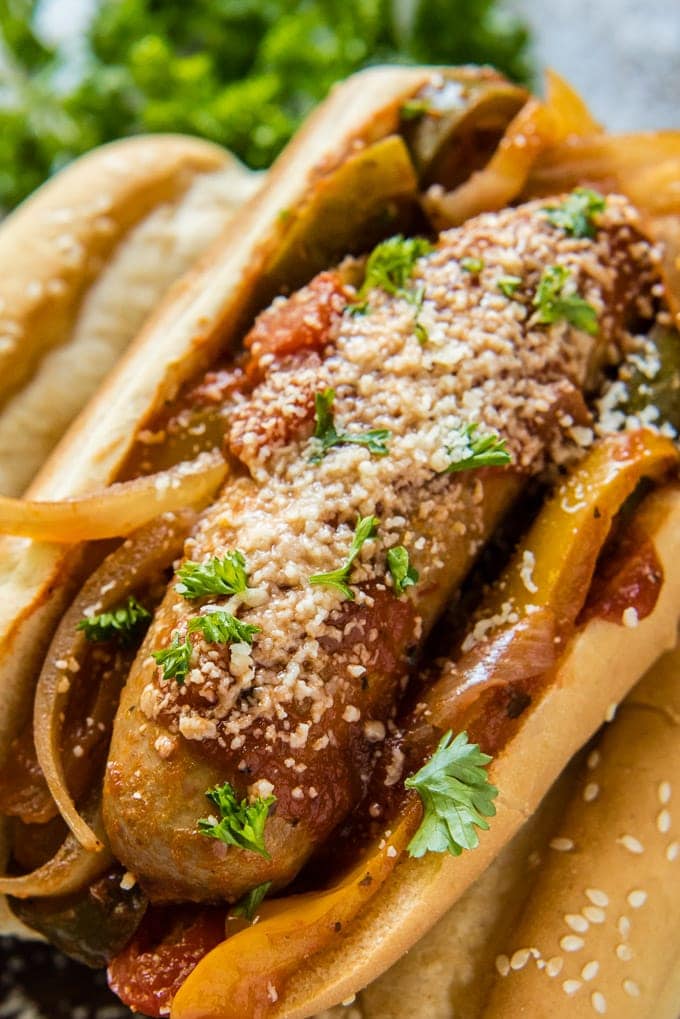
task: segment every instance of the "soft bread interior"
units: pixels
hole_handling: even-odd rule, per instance
[[[163,203],[136,225],[118,246],[112,258],[85,296],[72,331],[37,364],[32,379],[11,397],[0,414],[0,492],[13,495],[21,493],[78,413],[138,331],[165,291],[222,232],[237,209],[259,185],[260,177],[231,162],[219,171],[198,175],[186,192],[176,200]]]

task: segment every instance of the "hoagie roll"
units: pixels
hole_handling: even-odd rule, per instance
[[[161,306],[44,469],[25,503],[0,505],[6,540],[8,602],[0,664],[7,674],[0,807],[10,821],[9,870],[0,882],[22,920],[81,958],[90,957],[87,931],[104,883],[114,883],[117,922],[105,921],[110,982],[125,1002],[148,1014],[177,1016],[308,1016],[346,999],[398,958],[465,892],[536,808],[555,778],[675,635],[680,591],[674,402],[675,298],[644,202],[600,186],[537,198],[523,192],[544,152],[598,130],[577,97],[555,77],[546,102],[530,99],[489,70],[468,70],[378,69],[349,80],[317,111],[224,238]],[[76,923],[56,924],[66,906]]]

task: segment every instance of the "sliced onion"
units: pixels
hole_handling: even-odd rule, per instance
[[[475,173],[458,187],[447,193],[442,193],[441,188],[431,188],[424,200],[426,211],[438,229],[456,225],[481,212],[498,210],[510,204],[522,192],[532,167],[542,152],[569,137],[583,133],[591,134],[599,129],[580,97],[556,72],[549,72],[547,80],[547,101],[543,102],[536,98],[530,98],[511,122],[491,159],[485,168]]]
[[[31,538],[35,540],[68,543],[125,536],[161,514],[204,504],[209,500],[226,476],[228,469],[226,462],[218,451],[200,454],[195,460],[183,462],[156,474],[126,482],[116,483],[105,489],[62,501],[42,502],[0,497],[0,533]]]
[[[63,665],[74,659],[77,663],[83,658],[86,646],[86,636],[76,626],[94,605],[97,612],[107,611],[120,604],[130,593],[167,566],[181,553],[184,540],[194,518],[190,510],[179,514],[167,515],[142,529],[109,555],[87,581],[63,617],[50,646],[37,685],[34,704],[34,736],[37,758],[48,786],[61,815],[82,847],[91,852],[101,851],[102,844],[98,836],[77,810],[67,786],[60,750],[63,725],[69,696],[69,676]]]
[[[92,816],[92,829],[97,832],[100,851],[92,852],[84,849],[74,836],[70,833],[52,858],[40,867],[30,873],[14,877],[0,876],[0,894],[5,894],[20,898],[58,896],[72,893],[88,885],[109,867],[113,860],[113,855],[105,844],[105,834],[101,814],[101,803],[99,803]]]
[[[518,623],[500,632],[497,638],[476,647],[448,667],[426,695],[425,702],[429,710],[428,722],[442,730],[449,729],[457,730],[459,718],[484,691],[542,675],[552,668],[556,661],[555,620],[551,611],[540,610],[529,615]]]

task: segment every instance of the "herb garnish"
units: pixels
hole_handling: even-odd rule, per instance
[[[421,237],[406,238],[401,235],[396,235],[377,245],[367,259],[364,281],[358,293],[359,300],[348,309],[354,314],[363,314],[369,309],[365,299],[369,291],[375,288],[380,288],[389,294],[402,297],[413,302],[415,296],[406,286],[412,274],[416,262],[419,258],[431,253],[434,249],[430,242]]]
[[[465,271],[472,274],[479,274],[484,268],[485,264],[483,258],[473,257],[464,257],[460,262],[461,268]]]
[[[343,566],[333,571],[311,575],[309,579],[310,584],[322,585],[336,587],[347,598],[354,601],[355,595],[347,583],[351,569],[365,542],[375,536],[379,521],[376,516],[359,517],[348,556]]]
[[[552,224],[562,229],[568,234],[576,238],[593,238],[596,234],[595,215],[604,211],[606,204],[604,196],[598,192],[588,188],[578,187],[558,206],[548,206],[542,210]]]
[[[227,611],[219,609],[214,611],[192,618],[188,626],[188,633],[200,631],[207,642],[212,643],[226,644],[236,642],[244,642],[252,645],[254,635],[260,631],[260,626],[243,622]]]
[[[443,737],[429,761],[414,775],[404,780],[406,788],[416,790],[422,801],[423,817],[420,826],[408,846],[408,852],[413,857],[421,857],[427,852],[447,852],[457,857],[465,849],[475,848],[479,842],[477,828],[488,829],[489,825],[485,818],[495,815],[494,800],[499,791],[489,781],[485,768],[493,758],[481,752],[478,745],[469,743],[466,731],[453,738],[450,730]]]
[[[272,884],[270,880],[254,887],[241,898],[234,906],[230,907],[230,916],[241,916],[251,923],[255,918],[258,909],[269,890]]]
[[[592,336],[598,333],[598,323],[596,309],[576,293],[565,293],[565,287],[571,275],[570,270],[563,266],[556,265],[546,268],[542,273],[533,303],[537,310],[534,320],[539,324],[551,324],[563,320]]]
[[[401,595],[407,587],[415,585],[419,579],[419,573],[410,563],[408,550],[403,546],[397,546],[389,549],[386,556],[388,568],[393,580],[394,590],[397,596]]]
[[[267,859],[271,858],[265,847],[264,836],[265,824],[271,807],[276,801],[276,796],[259,797],[251,801],[245,799],[238,801],[234,790],[228,781],[207,791],[205,795],[220,812],[220,820],[213,818],[199,819],[198,830],[200,834],[217,839],[227,844],[257,853]]]
[[[514,275],[506,275],[498,278],[496,282],[497,287],[501,292],[505,296],[509,299],[513,297],[522,282],[522,278]]]
[[[189,666],[193,648],[187,636],[184,642],[180,642],[179,633],[174,633],[172,642],[168,647],[151,653],[156,663],[163,668],[163,679],[176,678],[181,685],[189,670]]]
[[[386,456],[389,451],[385,444],[392,434],[389,429],[372,429],[362,433],[352,433],[337,429],[334,420],[332,407],[335,397],[335,390],[329,387],[315,394],[315,423],[314,438],[320,442],[320,450],[310,458],[310,462],[317,463],[321,461],[330,448],[337,446],[352,445],[365,446],[373,454],[379,456]]]
[[[206,562],[187,562],[176,572],[180,582],[174,587],[185,599],[190,600],[209,595],[232,595],[244,592],[247,588],[247,577],[245,559],[239,549],[226,553],[221,559],[216,557]]]
[[[458,438],[465,441],[465,445],[455,444],[446,447],[447,454],[457,457],[440,473],[446,474],[484,467],[495,466],[504,466],[512,462],[512,458],[506,447],[506,441],[497,434],[492,432],[478,434],[479,426],[477,422],[472,422],[461,427]]]
[[[432,108],[431,101],[421,98],[414,98],[403,103],[400,112],[401,120],[413,120],[418,119],[430,112]]]
[[[81,619],[77,625],[77,630],[83,631],[87,640],[93,642],[103,642],[111,640],[115,637],[124,642],[129,641],[140,624],[148,622],[152,614],[131,595],[124,604],[109,611]]]

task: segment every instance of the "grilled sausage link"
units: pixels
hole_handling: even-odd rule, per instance
[[[353,295],[334,274],[324,274],[289,300],[279,299],[257,322],[249,339],[251,387],[237,398],[230,417],[229,448],[244,469],[204,514],[186,549],[187,560],[204,561],[238,548],[245,558],[249,589],[239,595],[187,600],[171,585],[128,679],[115,725],[105,784],[104,815],[114,851],[154,900],[233,900],[262,881],[287,884],[358,800],[366,786],[414,660],[436,618],[528,476],[579,457],[591,423],[582,394],[615,344],[625,344],[627,321],[652,314],[652,289],[658,279],[655,254],[638,230],[635,212],[623,198],[609,197],[594,237],[576,238],[551,223],[539,202],[481,217],[441,235],[433,252],[417,261],[407,287],[395,293],[372,289],[365,309],[346,308]],[[213,811],[204,792],[228,780],[239,797],[276,796],[265,830],[268,858],[199,834],[196,822]],[[217,606],[260,628],[251,643],[212,644],[193,631],[190,669],[182,682],[164,676],[149,652],[186,637],[191,618]],[[589,303],[597,318],[597,331],[577,328],[566,313],[542,316],[536,293],[546,268],[565,268],[563,292]],[[480,435],[495,431],[507,442],[511,466],[446,472],[471,452],[464,428],[474,422]],[[377,534],[365,542],[347,576],[351,598],[335,586],[309,583],[310,575],[336,570],[347,560],[358,517],[379,517]],[[312,434],[315,395],[333,388],[335,443],[324,452]],[[398,595],[386,558],[394,546],[405,546],[419,581]],[[350,440],[374,429],[387,429],[386,454]],[[387,769],[387,782],[401,781],[401,764],[396,756]]]

